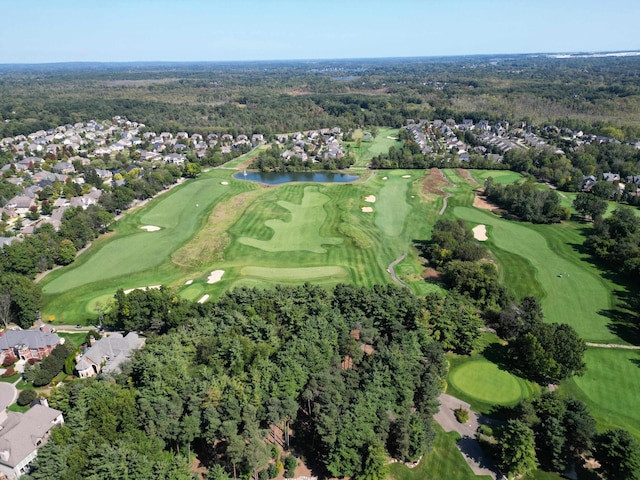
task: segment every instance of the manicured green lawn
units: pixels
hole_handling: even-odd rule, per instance
[[[588,348],[585,357],[588,367],[586,372],[583,376],[574,378],[561,384],[561,391],[575,396],[585,402],[594,416],[600,429],[623,428],[628,430],[640,440],[640,351],[599,348]]]
[[[264,189],[254,182],[232,180],[233,170],[214,169],[152,201],[145,207],[128,213],[117,224],[114,233],[100,239],[71,266],[53,272],[42,281],[45,300],[43,317],[55,316],[54,323],[94,324],[98,308],[107,306],[118,288],[129,289],[163,284],[174,288],[183,297],[196,300],[207,294],[214,299],[227,289],[241,285],[266,287],[279,283],[301,283],[308,281],[329,287],[341,282],[367,286],[392,282],[386,266],[405,252],[411,254],[397,272],[419,293],[439,288],[422,280],[420,260],[410,247],[414,241],[428,238],[437,205],[432,202],[424,202],[420,195],[423,171],[390,171],[380,175],[374,175],[353,184],[287,184]],[[208,285],[207,278],[212,270],[223,270],[224,274],[219,282]],[[147,232],[139,228],[146,225],[160,227],[159,231]],[[369,194],[377,197],[375,203],[363,202]],[[372,213],[361,212],[366,205],[374,208]]]
[[[322,254],[326,252],[324,245],[337,245],[343,242],[342,238],[336,237],[325,237],[320,234],[320,230],[326,220],[327,216],[324,206],[329,200],[328,196],[319,192],[317,186],[307,186],[304,191],[304,195],[300,204],[282,200],[277,202],[278,206],[285,210],[280,218],[267,220],[264,224],[272,234],[266,239],[258,239],[250,237],[239,237],[239,242],[267,252],[305,251]]]
[[[446,354],[450,367],[447,379],[447,393],[469,403],[474,411],[490,414],[498,407],[516,405],[521,399],[529,397],[540,392],[540,387],[534,383],[513,375],[499,366],[503,361],[504,347],[496,335],[491,333],[482,333],[477,343],[477,347],[471,355]]]
[[[351,152],[356,156],[356,162],[354,166],[359,167],[366,167],[372,158],[381,154],[387,154],[391,145],[399,149],[402,148],[402,142],[397,139],[399,129],[380,127],[375,138],[371,138],[367,140],[362,140],[358,148],[356,138],[362,138],[364,132],[360,131],[354,132],[354,141],[350,142],[344,142],[345,146],[349,147]]]
[[[489,248],[496,247],[496,257],[506,262],[501,273],[503,281],[516,296],[539,295],[546,321],[571,324],[586,341],[608,343],[625,343],[622,339],[609,329],[610,320],[606,315],[615,305],[613,294],[616,285],[605,279],[597,268],[583,260],[576,248],[569,244],[582,241],[577,225],[569,223],[558,225],[540,226],[503,219],[483,210],[467,207],[455,207],[454,215],[475,224],[486,224],[489,240],[485,243]]]
[[[462,455],[456,446],[456,441],[461,437],[455,432],[445,433],[440,427],[436,425],[436,429],[437,435],[434,441],[433,446],[429,453],[423,458],[417,467],[410,469],[403,464],[399,463],[390,464],[390,476],[396,480],[487,480],[491,478],[487,476],[476,476],[465,461]]]
[[[458,390],[464,392],[468,397],[472,397],[482,402],[500,405],[513,405],[528,394],[525,383],[508,372],[499,368],[496,364],[484,359],[477,359],[462,364],[451,370],[448,377],[449,384]]]
[[[521,174],[512,171],[506,170],[469,170],[473,177],[482,185],[483,185],[486,179],[492,177],[495,183],[499,183],[506,184],[513,183],[523,178]]]
[[[86,332],[78,333],[72,333],[56,332],[58,336],[64,338],[66,342],[70,342],[77,347],[78,347],[84,343],[86,338],[87,334]]]

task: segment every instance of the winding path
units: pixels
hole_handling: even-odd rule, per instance
[[[443,200],[443,205],[439,212],[438,211],[438,215],[443,215],[447,207],[447,199],[451,197],[452,195],[451,193],[447,193]]]
[[[603,348],[619,349],[636,350],[640,350],[640,346],[631,345],[611,344],[601,344],[597,343],[585,342],[586,347]]]
[[[406,252],[389,264],[387,270],[390,274],[394,282],[407,289],[411,291],[410,287],[399,279],[398,278],[393,268],[407,257],[407,253]]]

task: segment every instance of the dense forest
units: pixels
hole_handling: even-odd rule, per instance
[[[288,455],[303,454],[316,458],[326,475],[340,477],[378,475],[370,470],[385,468],[387,455],[406,461],[414,461],[427,450],[434,435],[431,417],[438,407],[437,399],[446,370],[442,347],[430,337],[424,318],[424,302],[401,288],[390,286],[367,289],[339,285],[332,292],[308,285],[297,287],[279,287],[273,290],[235,289],[209,305],[191,304],[188,317],[166,334],[149,337],[147,345],[116,380],[78,380],[55,389],[49,403],[63,411],[68,422],[57,431],[39,455],[30,479],[78,478],[157,478],[157,472],[182,471],[181,475],[164,478],[190,478],[181,466],[182,458],[192,447],[212,465],[223,465],[228,476],[267,475],[267,479],[280,473],[277,461]],[[119,295],[117,308],[107,323],[119,324],[125,314],[159,322],[169,309],[158,306],[155,311],[143,311],[153,303],[172,303],[172,294],[166,289],[141,298]],[[130,313],[123,303],[140,305],[143,314]],[[125,326],[150,329],[151,325],[121,324]],[[178,455],[162,453],[162,447]],[[119,462],[106,461],[120,455]]]
[[[638,81],[640,60],[636,57],[560,59],[517,55],[509,56],[325,61],[321,62],[160,64],[103,64],[0,67],[0,137],[12,136],[93,118],[110,118],[116,114],[142,120],[155,131],[184,131],[272,134],[338,126],[346,130],[360,125],[402,126],[407,118],[464,118],[555,123],[605,134],[613,126],[624,139],[640,139],[640,130],[637,125],[640,96]]]

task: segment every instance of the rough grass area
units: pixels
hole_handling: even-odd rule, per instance
[[[490,480],[490,476],[476,476],[466,462],[459,451],[456,446],[456,441],[461,437],[455,432],[446,433],[437,425],[435,426],[437,434],[432,447],[429,453],[425,455],[417,467],[410,469],[401,463],[395,463],[390,465],[390,476],[396,480]]]
[[[640,440],[640,351],[599,348],[588,348],[585,357],[588,367],[583,377],[575,377],[561,385],[561,391],[575,396],[585,402],[594,416],[600,429],[617,428],[623,428],[628,430]]]

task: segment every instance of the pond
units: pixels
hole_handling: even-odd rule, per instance
[[[234,179],[254,181],[262,183],[274,185],[278,184],[296,182],[334,183],[345,183],[352,182],[360,178],[357,176],[340,173],[326,172],[292,172],[284,173],[262,172],[243,172],[234,175]]]

